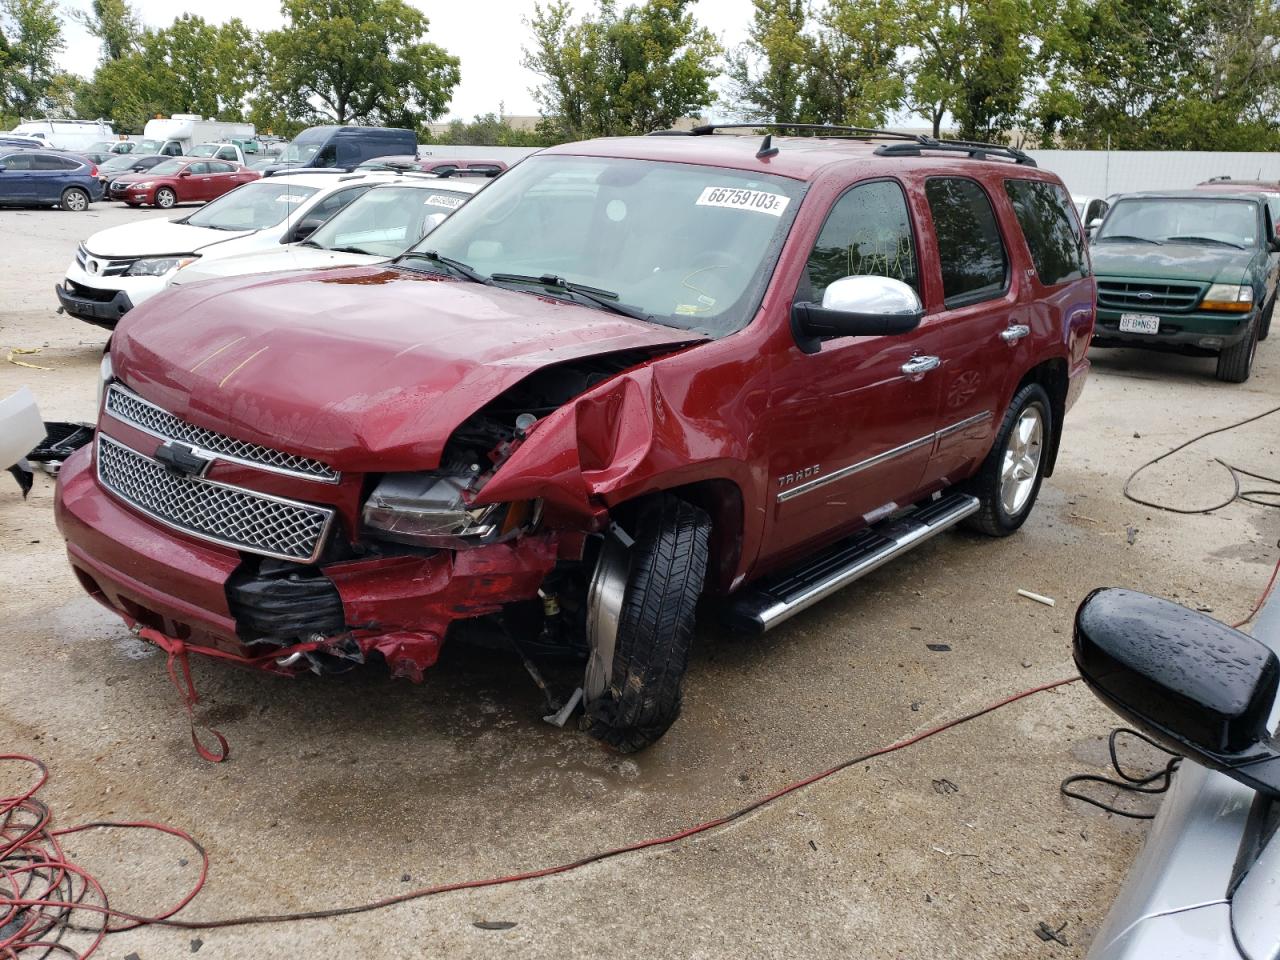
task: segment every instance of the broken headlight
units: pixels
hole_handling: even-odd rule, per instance
[[[468,506],[464,496],[474,482],[472,477],[433,473],[400,473],[385,475],[368,497],[362,512],[363,526],[370,536],[383,540],[425,547],[464,548],[496,541],[531,524],[536,518],[536,505],[524,502]]]

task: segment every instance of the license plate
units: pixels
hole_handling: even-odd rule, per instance
[[[1124,332],[1152,335],[1159,333],[1160,317],[1138,314],[1122,314],[1119,321],[1119,331]]]

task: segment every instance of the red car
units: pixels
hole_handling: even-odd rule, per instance
[[[202,202],[212,200],[241,185],[260,178],[261,174],[236,163],[209,159],[180,157],[167,160],[144,172],[124,174],[112,180],[108,186],[109,199],[122,201],[131,207],[148,204],[167,209],[179,203]]]
[[[171,290],[132,311],[114,333],[96,442],[72,455],[60,474],[56,511],[73,568],[86,590],[147,636],[285,674],[335,672],[380,659],[396,674],[420,681],[455,625],[482,617],[503,626],[519,644],[581,655],[585,728],[624,752],[652,744],[676,719],[699,600],[708,593],[742,631],[766,630],[958,522],[995,537],[1013,534],[1027,518],[1058,453],[1065,415],[1085,384],[1096,293],[1082,229],[1062,182],[1016,150],[836,127],[831,138],[716,134],[708,127],[695,134],[609,139],[552,147],[511,168],[395,261],[386,264],[217,280]]]

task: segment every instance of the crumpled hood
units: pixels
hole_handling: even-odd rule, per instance
[[[151,256],[199,252],[204,247],[245,236],[254,231],[230,231],[192,226],[170,220],[156,220],[152,219],[106,229],[91,236],[84,244],[90,254],[105,258]]]
[[[182,418],[241,439],[307,456],[347,471],[430,469],[437,466],[451,431],[481,406],[541,367],[591,355],[649,347],[657,353],[703,339],[701,334],[665,327],[535,295],[388,268],[362,268],[220,280],[169,289],[127,314],[115,330],[111,348],[115,374],[130,388]]]
[[[1237,283],[1248,282],[1248,270],[1255,251],[1206,244],[1170,243],[1160,246],[1140,243],[1102,242],[1091,246],[1090,251],[1095,273],[1101,278],[1112,276],[1178,281]]]
[[[330,250],[287,243],[267,250],[198,262],[177,272],[170,284],[175,286],[221,277],[244,276],[262,273],[378,264],[387,261],[387,257]]]

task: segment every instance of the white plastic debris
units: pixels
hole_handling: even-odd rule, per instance
[[[1056,601],[1052,598],[1048,597],[1023,589],[1017,589],[1017,594],[1021,596],[1051,607],[1056,606]]]

